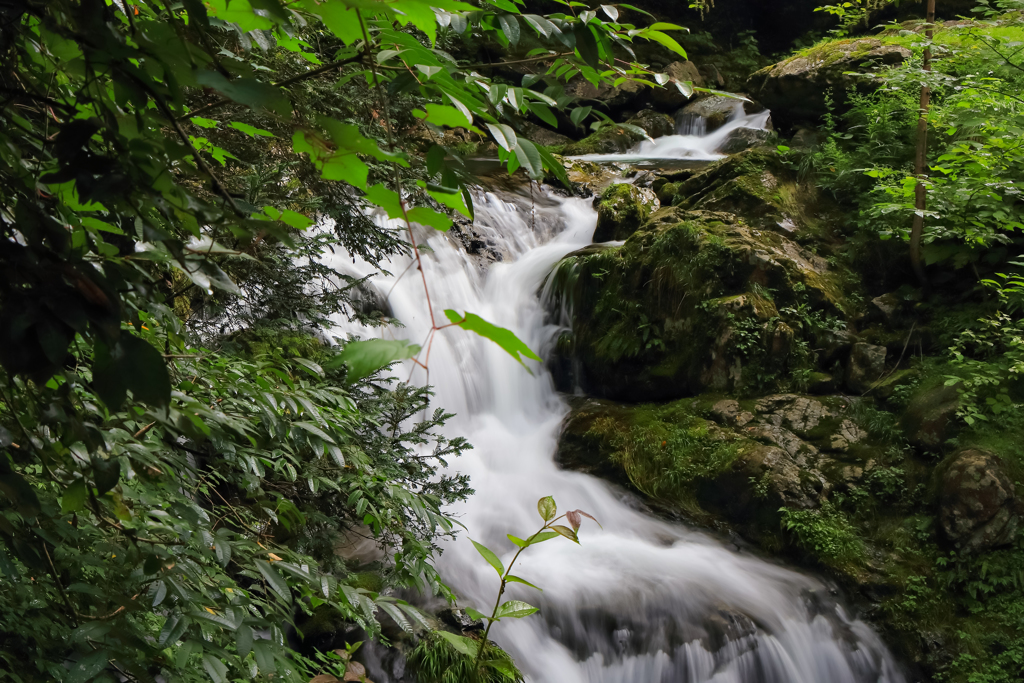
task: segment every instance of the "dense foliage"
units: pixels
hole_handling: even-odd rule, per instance
[[[574,1],[548,17],[523,13],[522,3],[497,0],[483,6],[450,0],[339,0],[280,3],[276,0],[18,0],[0,5],[0,416],[0,678],[21,681],[297,679],[327,668],[344,675],[348,653],[327,664],[303,659],[286,646],[301,613],[329,607],[377,638],[381,611],[406,630],[422,615],[386,592],[398,586],[451,594],[431,565],[438,538],[453,529],[443,507],[471,493],[466,479],[437,472],[469,444],[437,435],[446,413],[425,413],[429,391],[391,384],[374,373],[392,361],[419,353],[415,346],[349,340],[340,354],[317,337],[340,314],[381,321],[388,313],[361,294],[360,283],[317,260],[323,250],[339,248],[376,266],[396,252],[418,255],[411,223],[446,231],[452,211],[473,214],[466,173],[446,126],[494,139],[509,170],[566,179],[557,159],[516,132],[528,116],[555,126],[576,103],[563,86],[571,78],[691,89],[637,63],[629,44],[641,38],[682,54],[666,23],[637,29],[609,5],[599,14]],[[491,78],[497,64],[474,60],[477,45],[493,45],[543,69],[515,83]],[[383,551],[370,586],[336,548],[359,535],[371,538]],[[470,313],[447,312],[451,324],[493,339],[517,357],[533,353],[507,332]],[[407,235],[381,226],[366,215],[372,208],[406,224]],[[571,116],[572,123],[601,125],[610,119],[588,107]]]

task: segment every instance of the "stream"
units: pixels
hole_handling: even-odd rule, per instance
[[[595,516],[604,528],[584,519],[579,546],[560,538],[530,548],[521,555],[514,573],[543,588],[543,593],[514,584],[504,597],[523,600],[540,608],[540,613],[520,620],[503,620],[492,629],[491,638],[512,654],[529,681],[551,683],[899,683],[905,680],[899,666],[872,628],[849,613],[821,580],[769,561],[680,524],[667,522],[645,512],[635,496],[601,479],[558,468],[553,459],[567,404],[544,365],[527,360],[532,375],[495,344],[454,328],[437,334],[429,359],[429,381],[436,388],[436,404],[456,414],[445,429],[468,439],[475,448],[450,465],[469,475],[476,494],[453,511],[468,530],[446,544],[437,569],[460,596],[459,604],[489,611],[498,587],[497,575],[469,543],[468,536],[494,549],[507,564],[516,550],[505,534],[527,537],[541,525],[535,502],[542,496],[553,495],[561,511],[579,508]],[[485,266],[451,236],[433,231],[418,233],[431,249],[422,258],[435,318],[445,322],[444,308],[473,312],[494,324],[509,328],[543,357],[560,331],[539,296],[551,268],[565,255],[591,243],[597,217],[589,199],[564,198],[535,185],[532,192],[481,191],[477,196],[475,230],[502,260]],[[689,121],[686,133],[643,142],[626,154],[587,158],[592,161],[637,163],[667,159],[720,159],[715,150],[736,127],[764,127],[769,113],[746,115],[739,108],[729,123],[707,136]],[[412,269],[403,279],[378,274],[370,280],[405,327],[383,330],[383,336],[421,343],[432,326],[422,280]],[[370,266],[341,254],[324,258],[333,266],[359,276],[375,272]],[[334,334],[382,335],[382,331],[340,320]],[[395,371],[398,377],[427,382],[426,373],[408,363]],[[373,681],[405,680],[371,666]],[[409,260],[402,256],[387,266],[396,276],[405,270]]]

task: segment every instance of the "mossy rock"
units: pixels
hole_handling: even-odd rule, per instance
[[[578,156],[598,154],[613,154],[625,152],[646,138],[643,131],[632,126],[608,125],[579,141],[552,150],[564,156]]]
[[[801,305],[842,317],[845,304],[840,285],[827,263],[781,235],[752,228],[732,214],[662,208],[620,247],[581,250],[569,255],[554,269],[554,289],[575,311],[571,349],[583,366],[582,384],[591,394],[623,400],[654,400],[692,395],[708,389],[725,390],[750,388],[770,382],[765,378],[793,376],[800,361],[790,352],[804,342],[780,316],[778,306]]]
[[[628,183],[617,183],[606,188],[594,203],[598,216],[593,242],[605,242],[615,240],[624,240],[634,233],[649,218],[654,197],[651,193]]]
[[[676,187],[673,203],[685,208],[728,212],[737,214],[751,225],[780,232],[803,244],[828,242],[832,237],[832,225],[839,221],[840,211],[810,183],[800,182],[793,170],[788,168],[775,150],[751,149],[734,155],[695,173]]]
[[[675,121],[672,116],[649,109],[641,111],[641,112],[627,121],[628,124],[636,126],[646,131],[648,135],[654,138],[675,134]]]
[[[911,59],[911,51],[903,46],[876,38],[860,38],[828,41],[780,62],[760,70],[751,75],[747,82],[750,93],[771,110],[775,124],[787,127],[803,122],[813,122],[827,112],[825,96],[831,90],[840,106],[845,100],[845,90],[875,87],[870,79],[855,77],[847,73],[864,71],[869,63],[881,65],[896,65]]]

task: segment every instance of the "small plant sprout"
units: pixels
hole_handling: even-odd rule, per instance
[[[475,548],[500,576],[500,585],[491,615],[487,615],[471,608],[466,609],[466,613],[475,619],[482,619],[488,623],[479,644],[469,638],[446,632],[439,633],[463,654],[474,658],[478,669],[482,666],[495,666],[502,663],[482,659],[489,632],[494,623],[505,618],[522,618],[537,612],[538,608],[518,600],[501,601],[508,583],[520,583],[539,590],[543,590],[521,577],[511,574],[511,570],[522,552],[530,546],[561,536],[579,544],[578,533],[583,516],[601,525],[594,517],[581,510],[573,510],[556,517],[557,507],[553,496],[545,496],[537,502],[538,511],[544,523],[540,529],[525,539],[508,534],[509,541],[519,547],[506,569],[494,552],[482,544],[472,541]],[[563,519],[570,525],[556,524]]]

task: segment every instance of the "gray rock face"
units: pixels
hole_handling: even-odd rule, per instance
[[[912,445],[927,449],[935,449],[954,436],[957,430],[956,413],[959,406],[959,394],[957,386],[943,386],[932,387],[920,393],[911,400],[901,420],[901,424],[908,440]]]
[[[978,450],[966,450],[956,456],[943,478],[940,502],[940,521],[948,539],[964,549],[977,552],[1012,543],[1020,523],[1021,506],[1016,497],[1013,483],[1007,475],[999,458],[992,454]]]
[[[629,119],[627,123],[637,126],[643,129],[647,134],[653,138],[675,134],[675,120],[670,116],[650,109],[646,109]]]
[[[849,391],[861,394],[869,390],[873,384],[881,378],[884,372],[887,349],[883,346],[879,346],[863,343],[855,343],[852,347],[846,371],[846,386]]]
[[[815,121],[826,112],[825,94],[832,87],[839,105],[845,101],[845,91],[856,88],[867,89],[873,86],[870,79],[847,75],[848,72],[866,72],[870,63],[881,65],[897,65],[911,58],[911,51],[898,45],[888,45],[877,39],[868,39],[829,43],[765,68],[751,75],[747,83],[750,92],[770,109],[776,122],[787,126],[802,122]]]
[[[751,148],[765,143],[771,139],[772,135],[771,131],[749,128],[737,128],[731,132],[717,151],[724,154],[735,154]]]

